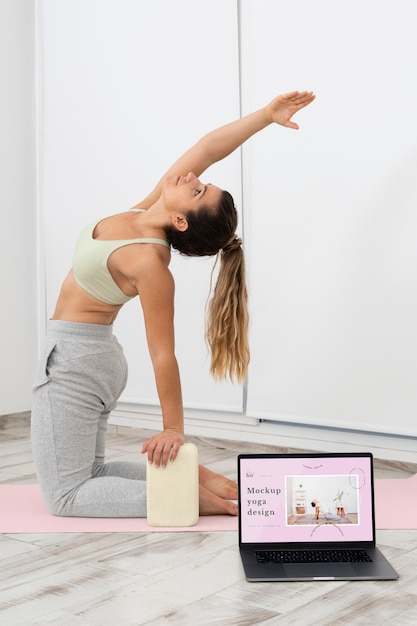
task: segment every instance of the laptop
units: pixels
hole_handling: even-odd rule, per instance
[[[375,538],[373,458],[371,453],[298,453],[294,454],[243,454],[238,456],[239,520],[239,547],[246,579],[250,582],[330,580],[395,580],[399,575],[376,546]]]

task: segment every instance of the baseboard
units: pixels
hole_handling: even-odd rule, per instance
[[[25,424],[30,422],[30,415],[31,415],[30,411],[25,411],[23,412],[19,412],[17,413],[0,415],[0,429],[4,429],[7,426],[11,424],[16,425],[21,424]]]
[[[415,463],[417,458],[417,438],[332,428],[325,428],[255,420],[240,414],[233,413],[220,415],[202,411],[186,411],[185,420],[185,428],[188,435],[271,446],[279,448],[295,448],[303,450],[328,452],[339,451],[370,451],[378,459]],[[109,422],[115,425],[159,431],[162,423],[161,415],[157,407],[121,404],[112,414]]]
[[[339,429],[315,427],[276,422],[259,421],[234,413],[220,415],[202,411],[186,412],[185,423],[187,435],[237,442],[237,447],[240,442],[249,443],[280,448],[295,448],[304,450],[330,452],[335,451],[371,451],[375,458],[416,464],[417,454],[417,438]],[[116,426],[127,426],[133,428],[142,428],[154,431],[160,431],[162,422],[158,407],[125,406],[121,405],[111,414],[110,423]],[[0,431],[8,426],[27,423],[31,420],[29,411],[0,416]]]

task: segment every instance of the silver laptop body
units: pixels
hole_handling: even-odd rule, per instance
[[[375,544],[375,519],[373,469],[373,459],[370,453],[307,453],[303,454],[243,454],[238,456],[239,512],[239,547],[246,578],[249,582],[331,580],[392,580],[398,578],[398,574]]]

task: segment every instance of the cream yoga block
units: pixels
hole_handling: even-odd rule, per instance
[[[199,517],[199,490],[198,457],[197,447],[191,443],[185,443],[180,447],[178,455],[174,462],[169,461],[166,467],[157,467],[147,461],[147,520],[150,526],[182,527],[195,525]]]

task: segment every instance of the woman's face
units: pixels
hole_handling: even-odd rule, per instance
[[[177,212],[186,213],[193,210],[197,211],[203,206],[216,208],[220,200],[222,192],[220,188],[210,184],[203,184],[191,171],[185,176],[170,176],[165,178],[162,193],[165,204],[168,209]]]

